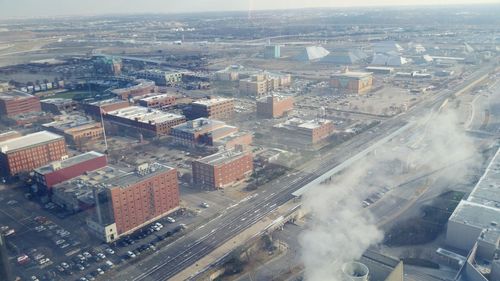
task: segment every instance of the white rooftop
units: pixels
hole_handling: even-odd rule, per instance
[[[209,106],[225,102],[233,100],[227,98],[217,97],[219,98],[214,98],[198,100],[193,102],[193,104],[195,104]]]
[[[58,135],[47,131],[42,131],[16,138],[10,139],[6,141],[0,143],[0,148],[2,153],[6,153],[36,145],[60,139],[63,139],[63,136]]]
[[[178,114],[169,113],[162,111],[144,107],[138,106],[131,106],[125,108],[109,112],[107,114],[131,120],[134,120],[143,123],[149,123],[150,121],[157,124],[166,122],[171,120],[182,119],[185,117]]]

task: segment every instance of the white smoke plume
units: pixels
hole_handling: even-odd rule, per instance
[[[465,175],[470,163],[479,161],[469,161],[477,155],[472,141],[461,128],[455,113],[446,111],[442,113],[428,116],[419,121],[420,128],[405,145],[395,146],[393,144],[377,148],[376,153],[371,154],[341,173],[333,177],[331,183],[316,186],[303,196],[303,203],[302,207],[309,216],[308,225],[299,238],[302,250],[302,260],[305,268],[304,275],[306,281],[341,281],[340,269],[343,263],[358,259],[369,246],[379,243],[383,238],[383,232],[377,228],[375,219],[368,209],[362,207],[362,201],[379,186],[394,186],[404,167],[413,167],[412,173],[441,169],[451,179],[456,179],[461,176]]]

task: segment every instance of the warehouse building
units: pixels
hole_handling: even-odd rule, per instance
[[[257,100],[256,107],[257,117],[262,118],[279,118],[285,116],[289,112],[293,110],[294,106],[294,101],[293,97],[288,97],[276,95],[271,95],[273,96],[264,97]]]
[[[190,120],[199,118],[220,119],[228,119],[234,116],[234,99],[222,98],[217,98],[202,99],[192,103],[183,110],[184,115]]]
[[[176,104],[176,102],[177,96],[173,94],[167,93],[163,94],[162,94],[145,97],[138,100],[137,102],[140,106],[157,109],[165,109],[170,107]]]
[[[70,112],[74,111],[78,109],[78,103],[75,101],[71,99],[55,98],[49,98],[51,99],[47,99],[41,100],[41,109],[46,112],[49,112],[56,115],[61,115],[61,114]]]
[[[87,117],[78,115],[65,115],[63,119],[41,125],[47,130],[63,136],[65,137],[67,143],[74,145],[82,145],[86,143],[91,142],[102,140],[104,136],[104,132],[102,127],[100,123],[88,119]]]
[[[239,181],[243,180],[249,176],[253,171],[253,158],[251,152],[245,151],[237,147],[236,149],[227,151],[222,151],[212,155],[193,161],[192,166],[193,182],[197,187],[211,189],[221,189],[232,185]]]
[[[237,144],[247,146],[252,143],[252,135],[247,132],[239,132],[238,127],[231,126],[222,121],[205,118],[200,118],[172,127],[170,134],[173,136],[175,143],[188,147],[194,147],[200,145],[229,148],[233,148]]]
[[[90,115],[100,120],[101,113],[104,114],[104,113],[113,111],[128,107],[131,105],[128,101],[129,100],[124,100],[117,98],[112,98],[114,99],[109,99],[92,102],[83,104],[83,108],[86,114]]]
[[[132,106],[109,112],[104,115],[104,119],[125,128],[131,129],[147,136],[152,136],[167,135],[170,133],[170,129],[175,126],[186,122],[186,118],[181,115],[169,113],[154,109],[137,106]]]
[[[341,73],[332,74],[330,83],[333,88],[341,92],[346,92],[351,93],[362,94],[370,91],[372,87],[373,81],[373,77],[372,73],[368,72],[352,72],[347,69]]]
[[[24,172],[29,172],[34,169],[55,161],[58,161],[67,158],[67,152],[64,137],[47,131],[42,131],[40,132],[34,133],[0,142],[0,172],[2,176],[12,176]]]
[[[311,120],[304,120],[297,118],[291,118],[284,122],[273,126],[273,130],[278,139],[276,140],[287,146],[298,148],[311,148],[320,143],[328,139],[334,132],[334,126],[332,121],[323,119]]]
[[[107,164],[107,159],[105,155],[94,151],[85,153],[59,161],[56,161],[41,167],[35,169],[34,172],[33,180],[40,192],[50,192],[53,186],[60,183],[84,174],[90,171],[93,171],[105,167]]]
[[[24,92],[16,90],[12,90],[0,94],[0,117],[13,117],[22,114],[37,112],[41,112],[41,106],[39,98]]]

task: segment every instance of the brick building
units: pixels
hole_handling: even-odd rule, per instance
[[[172,94],[166,93],[167,94],[163,94],[155,95],[139,99],[138,102],[139,105],[145,107],[157,109],[164,109],[172,106],[176,104],[176,102],[177,96]]]
[[[217,189],[224,188],[244,179],[253,172],[253,158],[251,152],[243,151],[239,149],[233,149],[235,150],[224,151],[196,160],[192,162],[192,167],[193,183],[198,187],[202,188]]]
[[[128,100],[130,98],[142,96],[146,95],[155,91],[155,83],[152,81],[141,79],[139,79],[135,81],[133,85],[123,88],[115,89],[111,91],[114,94],[118,97],[124,100]]]
[[[100,116],[102,112],[104,115],[104,113],[113,111],[121,109],[130,106],[130,103],[126,100],[119,99],[117,98],[112,98],[114,99],[110,99],[92,102],[83,104],[83,108],[86,114],[96,117],[100,120]]]
[[[56,115],[60,115],[64,112],[66,113],[77,110],[78,108],[78,103],[75,101],[70,99],[56,98],[49,98],[51,99],[47,99],[41,100],[41,108],[43,111],[52,113]]]
[[[67,152],[64,137],[47,131],[39,132],[16,138],[10,139],[0,143],[0,168],[2,176],[10,176],[15,175],[21,172],[28,172],[34,169],[47,164],[51,162],[58,161],[67,157]]]
[[[34,173],[33,180],[36,184],[41,192],[50,192],[51,188],[55,185],[81,175],[87,172],[96,170],[105,167],[107,164],[107,159],[105,155],[94,151],[90,151],[61,161],[56,161],[41,167],[34,169]]]
[[[273,126],[273,131],[279,136],[278,141],[288,146],[303,148],[309,148],[319,143],[324,141],[334,133],[334,128],[333,121],[321,119],[319,120],[304,120],[297,118],[292,118],[284,122]]]
[[[24,113],[41,112],[41,106],[39,98],[35,96],[16,90],[0,93],[0,117],[13,117]]]
[[[294,101],[293,97],[276,96],[275,95],[271,96],[265,97],[257,100],[256,107],[257,117],[262,118],[278,118],[283,116],[294,108]]]
[[[228,119],[234,116],[234,100],[225,98],[212,98],[208,99],[204,99],[193,102],[190,106],[186,107],[184,111],[184,115],[190,120],[204,117],[212,119]]]
[[[131,106],[129,107],[109,112],[104,115],[104,119],[120,126],[132,129],[148,136],[168,135],[172,127],[186,122],[186,118],[181,115],[169,113],[154,109],[137,106]]]
[[[238,127],[231,126],[222,121],[205,118],[199,118],[173,127],[170,133],[173,137],[175,142],[184,146],[190,147],[194,147],[198,145],[216,146],[217,147],[232,148],[237,144],[248,146],[252,143],[252,135],[247,132],[239,132]]]
[[[330,83],[332,87],[340,91],[351,93],[362,94],[370,91],[372,87],[373,81],[373,77],[372,73],[368,72],[351,72],[346,70],[346,71],[342,73],[334,74],[331,77]]]
[[[76,115],[68,115],[65,119],[48,123],[41,125],[47,130],[53,132],[60,135],[63,135],[68,143],[74,145],[82,145],[89,142],[98,141],[103,139],[104,132],[101,124],[92,120],[87,119],[87,117]]]
[[[95,215],[87,220],[88,225],[94,235],[107,242],[111,242],[144,226],[167,215],[172,212],[178,209],[180,201],[177,174],[176,169],[161,164],[155,163],[150,165],[146,164],[140,165],[136,170],[124,173],[119,171],[115,171],[113,176],[99,179],[92,182],[87,181],[81,185],[88,185],[92,186],[92,196],[95,202]]]

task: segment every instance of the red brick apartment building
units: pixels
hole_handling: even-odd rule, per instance
[[[0,117],[12,117],[23,113],[40,112],[41,110],[41,106],[39,98],[21,91],[15,90],[0,94]]]
[[[192,162],[192,167],[193,181],[195,185],[201,188],[218,189],[224,188],[233,184],[238,181],[243,180],[253,172],[253,158],[251,152],[242,151],[238,149],[228,151],[224,151],[199,159]]]
[[[39,132],[16,138],[10,139],[0,143],[0,168],[2,176],[10,176],[15,175],[21,172],[28,172],[34,169],[52,162],[61,160],[67,156],[66,144],[64,138],[62,136],[46,131]]]
[[[155,89],[155,83],[152,81],[141,79],[137,79],[139,80],[136,80],[134,85],[124,88],[115,89],[111,91],[114,94],[118,97],[124,100],[135,97],[142,96],[152,93]]]
[[[278,118],[283,116],[294,108],[294,101],[293,97],[273,96],[268,96],[257,100],[256,109],[257,113],[257,117],[262,118]]]
[[[83,107],[86,114],[96,117],[100,118],[100,114],[117,110],[130,106],[129,102],[126,100],[119,99],[117,98],[113,98],[115,99],[110,99],[88,103],[84,104]]]
[[[184,110],[184,115],[190,120],[204,117],[212,119],[227,119],[231,118],[234,114],[234,102],[232,99],[222,98],[211,98],[209,99],[204,99],[193,102],[191,105]]]
[[[82,154],[60,161],[53,162],[49,164],[35,169],[34,172],[33,180],[41,191],[50,191],[53,186],[62,182],[84,174],[89,171],[93,171],[105,167],[107,164],[107,159],[105,155],[94,151],[92,151]]]
[[[147,164],[140,165],[136,170],[110,179],[103,182],[103,188],[97,192],[96,217],[89,220],[88,225],[99,237],[107,242],[113,241],[126,234],[130,233],[143,226],[169,214],[177,209],[180,201],[177,174],[176,169],[157,163],[149,165]]]

